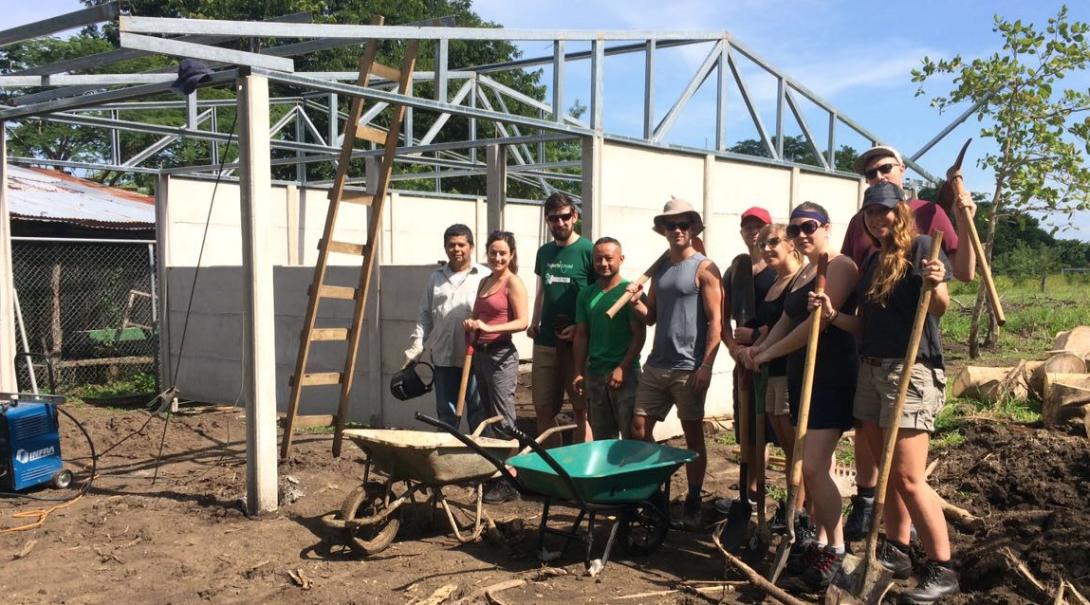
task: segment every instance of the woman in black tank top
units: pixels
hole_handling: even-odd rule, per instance
[[[845,555],[841,512],[841,496],[832,475],[832,456],[843,431],[852,426],[852,403],[858,363],[853,336],[841,330],[824,326],[819,339],[807,435],[801,452],[805,484],[817,531],[816,540],[807,545],[799,544],[804,572],[802,579],[814,591],[823,590],[839,568]],[[851,259],[837,253],[829,240],[829,216],[821,206],[807,201],[793,211],[787,233],[793,238],[796,248],[811,262],[801,270],[786,294],[783,313],[763,343],[746,351],[751,363],[760,366],[785,356],[792,418],[797,422],[804,361],[810,322],[807,299],[813,289],[818,257],[829,254],[826,292],[836,308],[854,310],[855,302],[853,294],[858,278],[857,268]]]

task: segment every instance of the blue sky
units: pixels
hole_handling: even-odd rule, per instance
[[[928,83],[928,95],[916,98],[909,71],[924,57],[979,56],[996,52],[1002,42],[993,30],[993,14],[1043,25],[1059,8],[1060,2],[992,1],[977,0],[868,3],[825,0],[700,0],[550,1],[474,0],[473,7],[483,18],[514,28],[600,29],[725,31],[856,121],[907,154],[916,151],[961,111],[940,114],[927,103],[932,95],[946,91],[943,82]],[[607,131],[635,135],[641,134],[643,62],[642,54],[605,60],[605,124]],[[711,48],[707,46],[660,51],[656,73],[656,118],[661,118]],[[697,147],[714,144],[714,75],[687,107],[666,141]],[[980,124],[970,119],[921,159],[922,166],[941,175],[966,137],[975,137],[968,159],[972,160],[992,147],[976,135]],[[40,19],[79,8],[77,0],[38,0],[5,7],[6,22],[12,25]],[[772,129],[775,83],[741,61],[742,74],[759,105],[766,128]],[[589,61],[570,65],[565,79],[565,104],[589,101]],[[728,141],[752,137],[754,132],[737,94],[728,93]],[[1090,240],[1090,213],[1081,213],[1060,236]],[[971,190],[992,193],[993,176],[973,167],[965,172]],[[824,141],[825,118],[812,107],[802,109],[818,139]],[[1090,22],[1090,3],[1079,1],[1068,3],[1072,19]],[[528,57],[551,54],[551,44],[530,42],[519,44]],[[860,149],[866,144],[840,131],[837,141]],[[1086,74],[1065,81],[1070,86],[1090,84]],[[799,133],[786,118],[787,134]],[[552,81],[548,69],[543,80]],[[569,43],[568,51],[581,48]]]

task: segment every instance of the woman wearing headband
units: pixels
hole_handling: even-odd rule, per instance
[[[899,427],[884,509],[885,541],[879,551],[879,561],[899,579],[907,578],[913,571],[908,545],[911,528],[914,524],[927,557],[917,587],[901,594],[902,601],[923,605],[958,592],[958,577],[950,566],[951,551],[948,530],[939,500],[927,482],[925,475],[930,436],[936,417],[944,403],[945,373],[939,321],[950,303],[946,282],[952,274],[951,263],[943,252],[935,262],[926,259],[931,245],[931,236],[917,236],[913,213],[899,186],[881,181],[864,192],[863,221],[867,233],[879,250],[864,260],[856,293],[860,302],[857,316],[834,310],[827,297],[814,295],[812,306],[822,306],[824,320],[859,337],[860,367],[853,411],[858,424],[857,439],[864,439],[874,453],[882,450],[884,430],[896,421]],[[934,287],[923,334],[912,372],[906,402],[900,418],[890,418],[897,392],[920,294],[925,283]]]
[[[841,496],[832,475],[832,458],[837,444],[843,432],[852,426],[852,406],[858,363],[854,336],[838,328],[824,326],[818,344],[817,362],[813,381],[810,412],[804,451],[793,454],[802,457],[804,479],[817,536],[798,535],[788,570],[803,574],[802,579],[813,591],[823,590],[841,566],[845,550],[842,528]],[[827,212],[819,204],[804,202],[792,212],[786,235],[793,240],[796,247],[811,262],[801,269],[789,288],[784,303],[784,312],[763,342],[745,352],[748,363],[756,368],[786,355],[789,398],[792,423],[797,424],[810,322],[809,295],[814,289],[819,256],[829,254],[826,291],[833,307],[845,312],[854,312],[858,270],[852,259],[838,253],[829,241],[830,223]]]

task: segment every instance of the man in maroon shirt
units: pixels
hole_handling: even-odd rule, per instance
[[[963,221],[955,228],[944,210],[933,202],[914,199],[907,201],[914,212],[917,230],[921,234],[928,234],[935,230],[943,232],[943,250],[953,263],[953,276],[960,281],[973,281],[975,274],[975,255],[971,245],[959,246],[960,241],[968,239],[967,225]],[[851,508],[844,526],[845,539],[851,541],[862,539],[869,527],[878,475],[877,453],[873,453],[858,439],[855,443],[855,454],[857,493],[852,499]],[[856,159],[853,169],[864,177],[869,187],[885,180],[902,188],[906,167],[898,151],[890,146],[876,146],[869,149]],[[860,266],[866,258],[879,249],[866,231],[863,222],[863,215],[860,211],[850,220],[844,239],[841,252],[849,256]],[[960,206],[965,206],[971,218],[975,213],[975,204],[967,193],[955,202]]]

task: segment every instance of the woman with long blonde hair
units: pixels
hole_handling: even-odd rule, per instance
[[[946,282],[953,272],[948,258],[942,253],[937,261],[928,260],[931,236],[917,236],[913,214],[899,186],[884,182],[875,184],[865,192],[863,206],[865,228],[879,250],[869,256],[860,269],[858,315],[836,312],[825,296],[811,295],[811,306],[822,306],[824,319],[834,326],[855,334],[859,341],[860,365],[853,411],[857,423],[856,440],[864,440],[874,453],[881,451],[884,431],[896,422],[898,426],[883,518],[886,535],[879,552],[878,560],[898,578],[908,578],[913,569],[908,546],[911,529],[914,524],[927,557],[918,585],[900,596],[903,603],[928,604],[959,591],[957,576],[950,566],[951,551],[948,530],[938,497],[926,481],[925,472],[931,431],[944,402],[945,373],[939,321],[950,303]],[[903,411],[899,419],[891,417],[921,291],[926,285],[934,288]]]

